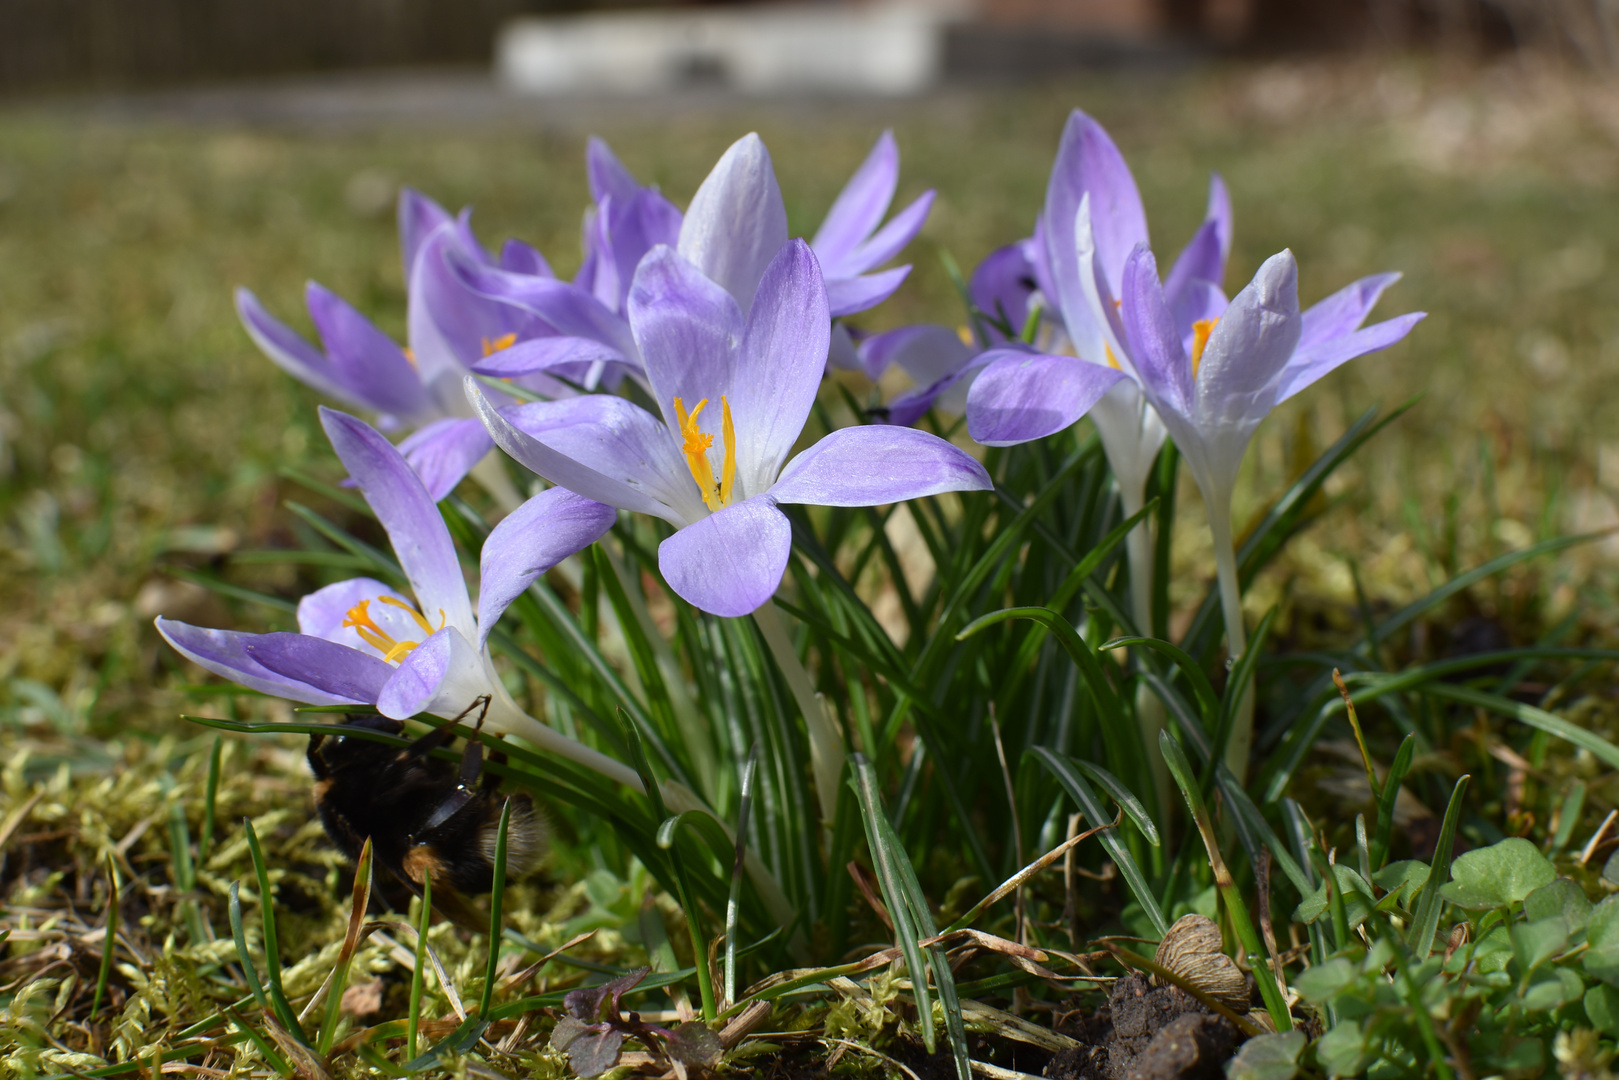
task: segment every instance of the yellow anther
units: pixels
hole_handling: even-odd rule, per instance
[[[354,628],[361,639],[382,654],[385,661],[393,662],[402,658],[418,646],[419,642],[407,640],[398,640],[380,628],[369,613],[370,599],[360,601],[346,612],[341,626]],[[406,611],[426,635],[435,631],[429,621],[412,606],[396,598],[384,595],[377,598],[380,602]],[[447,614],[440,608],[441,623],[439,630],[447,623]]]
[[[394,597],[384,595],[379,597],[379,602],[403,610],[416,622],[423,632],[430,635],[435,629],[425,617],[412,606]],[[442,609],[440,609],[441,621],[441,628],[447,617]]]
[[[418,647],[419,643],[412,641],[401,641],[394,644],[383,656],[385,662],[393,662],[401,659]]]
[[[1107,365],[1114,370],[1123,370],[1109,343],[1104,342],[1104,346]]]
[[[1197,377],[1202,357],[1213,330],[1219,320],[1216,318],[1195,320],[1192,327],[1193,335],[1191,358],[1193,379]]]
[[[413,369],[419,370],[419,366],[413,350],[407,347],[401,350],[404,356]]]
[[[682,450],[693,478],[708,509],[716,511],[729,504],[733,490],[736,465],[736,438],[728,400],[722,395],[722,433],[725,449],[720,480],[716,482],[708,452],[714,445],[714,436],[700,430],[696,420],[709,401],[704,397],[688,414],[681,397],[674,398],[674,406],[682,440]]]
[[[964,345],[972,347],[975,343],[972,331],[968,326],[962,325],[957,328],[957,335]]]
[[[486,337],[482,338],[482,344],[483,356],[486,358],[513,345],[518,338],[514,331],[492,340]]]

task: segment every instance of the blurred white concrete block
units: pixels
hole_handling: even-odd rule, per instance
[[[504,26],[496,44],[496,72],[503,83],[519,93],[542,95],[600,92],[630,94],[656,93],[699,81],[718,80],[745,94],[767,94],[801,91],[902,95],[925,90],[938,79],[942,65],[945,26],[967,14],[960,0],[939,3],[889,2],[853,5],[789,3],[746,7],[626,11],[551,18],[522,18]]]

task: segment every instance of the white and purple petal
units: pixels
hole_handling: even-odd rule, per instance
[[[567,557],[595,543],[611,528],[617,517],[614,509],[561,488],[552,488],[529,499],[495,526],[483,545],[480,567],[480,593],[478,603],[478,646],[481,650],[506,607],[539,577]]]
[[[343,383],[325,355],[289,327],[269,314],[255,295],[246,288],[239,287],[234,296],[240,320],[251,338],[266,356],[285,371],[321,393],[353,408],[371,410],[378,407],[373,403],[362,399]]]
[[[1388,347],[1403,339],[1427,314],[1422,312],[1413,312],[1366,327],[1344,336],[1328,340],[1310,349],[1299,348],[1281,374],[1276,389],[1276,403],[1284,401],[1350,360]]]
[[[701,610],[718,616],[739,617],[751,613],[770,599],[781,582],[790,555],[792,526],[769,495],[759,495],[725,508],[686,527],[664,540],[659,547],[659,566],[665,580],[674,592]]]
[[[410,600],[376,579],[356,578],[333,583],[303,597],[298,604],[297,619],[301,634],[322,639],[354,649],[375,653],[374,649],[361,638],[353,626],[345,626],[351,610],[367,600],[367,614],[378,629],[396,640],[414,640],[420,638],[421,630],[402,605],[413,607]],[[396,603],[378,602],[385,596]]]
[[[1143,245],[1132,254],[1126,265],[1120,309],[1120,314],[1129,352],[1137,377],[1153,406],[1162,414],[1174,413],[1188,418],[1192,415],[1193,391],[1191,365],[1175,320],[1164,298],[1152,253]]]
[[[832,506],[876,506],[953,491],[988,490],[994,486],[983,466],[964,450],[928,432],[902,426],[876,425],[837,429],[795,457],[769,492],[777,502]]]
[[[1303,311],[1299,350],[1305,351],[1355,332],[1362,324],[1384,291],[1400,279],[1400,273],[1382,273],[1357,280]]]
[[[491,693],[491,681],[479,650],[453,625],[433,633],[406,656],[381,690],[375,702],[380,713],[403,721],[422,712],[447,718],[458,715],[481,696]]]
[[[678,438],[679,426],[672,402],[679,396],[688,412],[706,397],[712,410],[700,420],[712,431],[718,430],[719,397],[733,392],[738,345],[745,331],[744,315],[735,298],[676,250],[662,245],[652,250],[638,267],[627,303],[628,316],[653,398],[670,429]]]
[[[289,679],[302,682],[337,698],[373,703],[394,673],[393,667],[374,654],[373,650],[360,651],[319,637],[283,632],[252,636],[243,642],[244,652],[267,669]]]
[[[731,294],[745,311],[750,306],[764,271],[788,237],[786,212],[768,151],[757,134],[748,134],[729,147],[693,197],[681,227],[678,250],[704,274]]]
[[[1301,322],[1297,293],[1297,265],[1290,251],[1284,251],[1266,260],[1250,283],[1233,300],[1211,332],[1195,376],[1195,421],[1204,428],[1232,424],[1256,424],[1276,405],[1276,380],[1298,346]]]
[[[398,345],[342,298],[313,281],[306,286],[306,306],[319,334],[336,378],[351,390],[354,397],[368,402],[379,411],[406,417],[418,414],[428,405],[427,395],[416,370]]]
[[[421,481],[432,501],[437,502],[449,495],[470,470],[494,448],[494,443],[480,421],[476,417],[439,419],[417,430],[399,444],[397,448]]]
[[[1007,347],[983,353],[984,366],[967,394],[966,411],[969,435],[980,444],[1006,447],[1046,436],[1073,425],[1124,375],[1121,371],[1068,356],[1039,353],[1030,350]]]
[[[370,704],[369,700],[336,696],[301,679],[291,678],[266,668],[246,652],[246,645],[260,635],[196,627],[185,623],[158,617],[155,622],[157,630],[176,651],[206,669],[252,690],[312,705]]]
[[[899,151],[891,130],[885,130],[879,137],[866,158],[843,188],[811,241],[811,245],[829,276],[853,276],[874,265],[845,270],[843,262],[865,243],[881,222],[893,198],[899,174]]]
[[[902,284],[910,272],[911,265],[904,265],[884,271],[850,278],[829,278],[824,281],[831,316],[843,316],[860,313],[878,305],[890,297]]]

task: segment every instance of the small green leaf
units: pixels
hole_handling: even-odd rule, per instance
[[[1549,884],[1556,879],[1555,869],[1534,844],[1522,838],[1512,837],[1486,848],[1465,853],[1454,860],[1451,870],[1453,880],[1440,888],[1440,896],[1454,905],[1470,910],[1501,908],[1521,901],[1536,889]]]
[[[1323,1035],[1314,1046],[1318,1065],[1329,1077],[1354,1076],[1360,1074],[1365,1063],[1366,1053],[1365,1035],[1357,1021],[1341,1021]]]
[[[1286,1033],[1256,1036],[1247,1041],[1226,1067],[1227,1080],[1291,1080],[1299,1071],[1298,1060],[1307,1044],[1307,1038],[1303,1031],[1295,1030]]]
[[[1578,974],[1567,968],[1554,968],[1529,986],[1522,999],[1523,1008],[1529,1012],[1549,1012],[1581,997],[1584,985]]]
[[[1589,974],[1611,985],[1619,986],[1619,896],[1611,896],[1598,903],[1591,912],[1586,930],[1589,949],[1583,954],[1582,964]]]
[[[1536,921],[1560,915],[1566,922],[1570,933],[1577,933],[1586,928],[1593,906],[1579,883],[1567,877],[1560,877],[1548,885],[1539,888],[1524,898],[1524,912],[1527,920]]]
[[[1513,924],[1509,930],[1514,955],[1524,971],[1532,971],[1562,950],[1568,944],[1569,930],[1566,920],[1559,914],[1532,922],[1521,922]]]
[[[1601,875],[1604,881],[1613,884],[1619,884],[1619,850],[1616,850],[1606,861]]]
[[[1374,907],[1370,888],[1362,877],[1355,871],[1347,866],[1335,865],[1333,869],[1336,882],[1344,900],[1346,916],[1351,929],[1356,928],[1370,916]],[[1294,920],[1308,924],[1312,923],[1326,911],[1329,905],[1327,886],[1324,882],[1315,892],[1301,901],[1293,915]]]
[[[1482,974],[1504,972],[1513,956],[1512,940],[1507,928],[1499,924],[1488,932],[1475,946],[1472,953],[1472,962],[1475,970]]]
[[[1409,910],[1415,902],[1417,896],[1429,877],[1430,870],[1427,864],[1413,860],[1401,860],[1387,865],[1373,875],[1373,882],[1388,894],[1379,904],[1379,909],[1385,909],[1390,904],[1396,904],[1402,908]]]
[[[1293,986],[1305,1000],[1318,1004],[1325,1003],[1355,982],[1360,975],[1356,965],[1346,958],[1338,957],[1324,963],[1310,967],[1299,974],[1293,981]]]
[[[1584,1009],[1588,1018],[1596,1029],[1610,1035],[1619,1035],[1619,991],[1608,985],[1598,984],[1586,990],[1583,1000]]]

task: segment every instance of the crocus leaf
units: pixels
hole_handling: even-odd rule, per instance
[[[1453,880],[1440,888],[1440,896],[1456,906],[1471,910],[1505,907],[1524,900],[1531,892],[1554,881],[1557,875],[1551,864],[1532,842],[1521,838],[1511,837],[1489,847],[1465,853],[1454,860],[1451,870]]]

